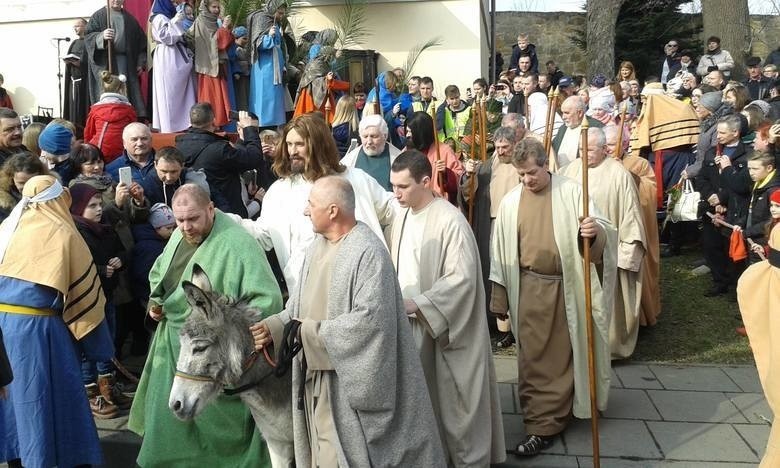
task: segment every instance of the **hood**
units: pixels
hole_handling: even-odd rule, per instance
[[[157,233],[153,226],[147,222],[147,223],[134,224],[132,227],[132,234],[135,241],[137,243],[144,241],[161,241],[163,240]]]
[[[115,121],[128,119],[135,120],[136,116],[134,107],[128,103],[112,102],[108,103],[95,103],[90,109],[89,113],[104,121]]]

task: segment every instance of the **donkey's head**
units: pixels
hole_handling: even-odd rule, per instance
[[[242,313],[231,313],[231,309],[243,307],[225,297],[214,293],[209,279],[201,267],[196,264],[193,268],[192,282],[183,282],[184,295],[192,311],[179,332],[180,350],[175,376],[169,399],[169,407],[179,419],[188,420],[198,415],[209,402],[216,398],[225,386],[235,384],[242,376],[244,359],[252,349],[251,338],[244,320],[234,320]]]

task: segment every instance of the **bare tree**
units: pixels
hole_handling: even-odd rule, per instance
[[[744,59],[750,54],[751,34],[748,0],[709,0],[701,2],[703,25],[703,34],[704,40],[711,36],[717,36],[721,38],[721,48],[730,52],[735,62],[732,74],[732,79],[740,79],[745,76]]]
[[[615,27],[619,12],[624,0],[588,0],[586,7],[586,30],[588,73],[592,76],[599,73],[611,78],[615,75],[614,64],[615,34]]]

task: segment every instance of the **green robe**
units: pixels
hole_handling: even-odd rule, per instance
[[[180,231],[176,230],[150,272],[151,302],[161,304],[165,315],[157,328],[131,410],[128,427],[144,438],[137,464],[143,467],[176,467],[207,466],[251,467],[270,466],[267,450],[248,409],[238,397],[221,395],[191,422],[177,420],[168,406],[168,401],[180,348],[178,333],[190,311],[179,281],[173,291],[168,291],[164,279],[180,244],[186,248]],[[213,230],[197,249],[183,268],[182,279],[191,278],[193,264],[198,263],[207,274],[213,286],[213,290],[235,298],[244,297],[266,317],[282,310],[281,293],[265,257],[265,253],[245,230],[217,210]]]

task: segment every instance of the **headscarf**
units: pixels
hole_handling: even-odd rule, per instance
[[[154,0],[151,10],[150,21],[155,15],[161,14],[170,19],[174,17],[177,11],[176,7],[171,0]]]
[[[105,299],[100,281],[89,250],[75,226],[69,210],[71,195],[53,175],[34,176],[24,185],[23,197],[6,220],[0,226],[0,275],[50,287],[60,292],[64,300],[63,319],[76,339],[81,339],[101,323],[104,318]]]
[[[328,93],[326,76],[330,70],[330,62],[333,55],[326,53],[322,53],[306,64],[303,74],[299,83],[298,92],[308,87],[315,105],[318,110],[323,105]],[[328,46],[327,49],[332,49]]]
[[[182,13],[182,18],[179,23],[179,25],[183,31],[187,31],[191,28],[194,23],[194,20],[187,17],[186,14],[186,7],[190,5],[187,3],[182,3],[176,6],[176,13]]]
[[[317,33],[309,50],[309,60],[313,60],[316,56],[320,54],[321,49],[326,46],[333,47],[338,39],[338,34],[336,30],[332,29],[325,29]]]
[[[195,72],[213,77],[217,77],[219,72],[219,54],[215,35],[218,29],[217,21],[218,17],[210,12],[207,8],[211,0],[203,0],[200,4],[199,14],[195,20],[193,32],[195,47]]]
[[[270,28],[274,25],[274,19],[276,11],[280,8],[286,7],[286,0],[268,0],[264,7],[251,13],[247,18],[248,33],[250,41],[251,59],[252,64],[258,60],[257,50],[261,37],[269,32]],[[278,68],[276,54],[274,54],[274,69]],[[278,25],[279,29],[278,34],[282,34],[282,25]]]

